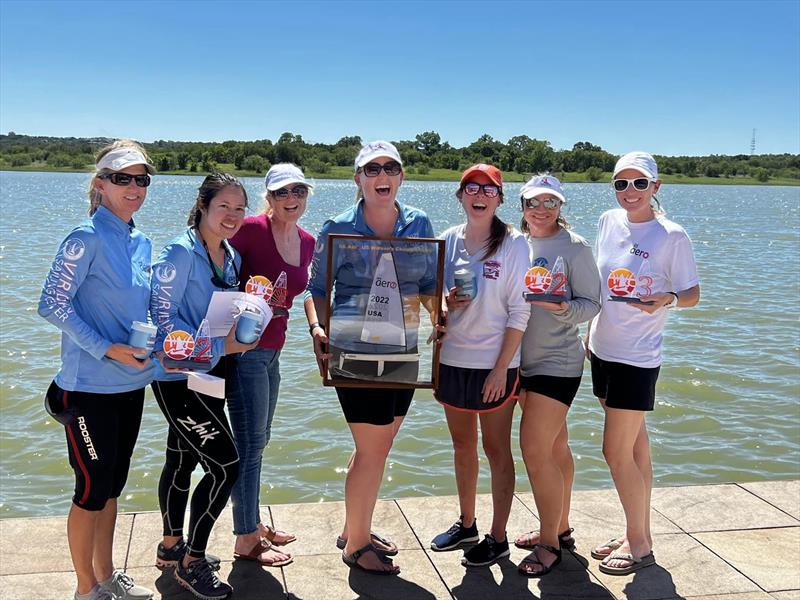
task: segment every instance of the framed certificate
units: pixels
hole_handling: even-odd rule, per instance
[[[331,358],[323,366],[323,381],[326,386],[357,387],[432,388],[436,386],[438,379],[439,345],[432,341],[435,337],[435,325],[441,323],[444,259],[444,241],[425,238],[382,238],[332,234],[328,238],[326,310],[326,329],[328,333]]]

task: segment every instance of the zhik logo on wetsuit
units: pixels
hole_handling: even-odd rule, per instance
[[[206,427],[210,425],[212,421],[207,421],[203,423],[198,423],[190,416],[188,416],[183,419],[179,418],[176,420],[188,431],[195,431],[201,438],[201,448],[208,441],[212,439],[219,434],[219,430],[212,428],[207,429]]]

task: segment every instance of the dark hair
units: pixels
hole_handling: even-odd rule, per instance
[[[207,210],[211,202],[216,195],[225,188],[233,186],[241,190],[245,200],[245,207],[248,203],[248,200],[246,191],[241,181],[236,177],[228,173],[220,172],[215,172],[206,176],[199,188],[197,197],[194,205],[189,213],[187,224],[192,227],[198,227],[202,218],[201,208]]]
[[[507,224],[494,214],[490,227],[490,234],[484,246],[485,251],[480,260],[485,260],[492,256],[498,249],[507,235],[511,233],[512,229],[511,225]],[[464,187],[469,180],[460,185],[455,195],[460,200],[462,198]],[[503,193],[502,188],[500,185],[499,194],[500,201],[498,205],[503,203]]]

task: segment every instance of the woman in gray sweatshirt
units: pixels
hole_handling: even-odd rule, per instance
[[[561,207],[566,200],[563,189],[558,179],[549,174],[532,177],[521,189],[521,200],[524,217],[521,226],[527,237],[531,253],[531,267],[526,275],[527,299],[531,305],[531,317],[521,345],[520,384],[521,389],[519,403],[523,412],[520,433],[521,448],[540,519],[540,529],[518,536],[515,545],[533,551],[519,566],[519,573],[529,577],[542,577],[561,561],[561,549],[575,547],[568,518],[574,468],[566,426],[566,415],[580,384],[585,354],[578,328],[579,324],[593,318],[600,311],[600,279],[591,249],[585,239],[569,231],[569,226],[561,213]]]

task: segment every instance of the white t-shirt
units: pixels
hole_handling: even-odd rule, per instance
[[[463,268],[471,270],[475,278],[476,294],[465,310],[450,310],[448,314],[447,335],[443,342],[440,359],[443,364],[464,368],[493,369],[500,353],[506,328],[513,328],[525,332],[530,316],[530,308],[523,298],[525,273],[529,267],[529,248],[524,236],[515,229],[507,235],[496,252],[486,260],[482,260],[483,249],[471,256],[466,250],[464,243],[465,225],[460,225],[447,230],[441,236],[445,241],[445,286],[447,290],[454,286],[454,272]],[[519,367],[520,353],[518,348],[508,368]]]
[[[644,299],[652,293],[677,292],[693,287],[699,283],[691,241],[682,227],[663,217],[642,223],[629,223],[626,211],[620,208],[607,211],[599,219],[596,246],[597,263],[600,272],[602,309],[591,325],[590,350],[601,359],[646,368],[658,367],[661,363],[662,333],[669,310],[663,308],[649,314],[622,302],[609,301],[610,296],[637,296]]]

